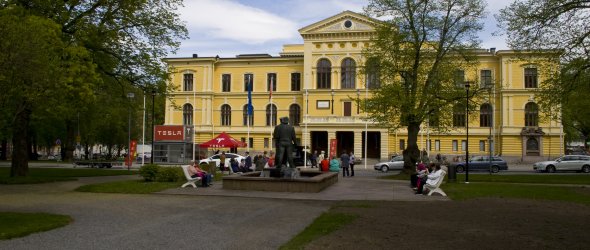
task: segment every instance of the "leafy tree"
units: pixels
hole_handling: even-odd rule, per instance
[[[58,70],[51,71],[71,74],[60,78],[44,72],[37,72],[33,75],[63,86],[59,88],[50,88],[56,92],[44,100],[44,104],[47,108],[46,112],[33,114],[39,115],[39,121],[54,120],[49,117],[41,117],[45,114],[58,114],[63,125],[53,124],[65,129],[62,149],[66,160],[72,156],[78,113],[87,114],[94,111],[98,111],[104,107],[126,102],[126,93],[132,91],[139,92],[146,89],[155,88],[163,91],[168,74],[160,59],[176,49],[180,39],[186,38],[186,29],[176,13],[177,7],[182,4],[182,0],[162,0],[98,1],[90,0],[68,1],[24,0],[7,0],[0,2],[0,9],[26,9],[25,15],[37,18],[51,20],[55,27],[51,31],[60,39],[60,43],[68,52],[53,60],[53,64],[41,64],[56,66]],[[21,133],[12,139],[24,142],[13,144],[15,151],[26,151],[28,135]],[[27,161],[12,157],[15,168],[27,169]],[[127,105],[112,107],[112,113],[127,111]],[[119,100],[115,102],[105,103],[105,98],[98,98],[103,94]],[[107,138],[111,138],[127,130],[118,125],[117,133],[110,133]],[[27,28],[21,31],[32,36],[37,30]],[[3,41],[14,42],[19,38],[3,37]],[[13,75],[19,78],[26,78],[24,72]],[[80,81],[95,75],[99,78]],[[26,53],[18,58],[30,59]],[[15,79],[25,84],[29,82],[24,79]],[[52,44],[55,39],[42,41]],[[31,120],[29,116],[23,119]],[[29,123],[23,123],[27,128]],[[40,101],[34,100],[35,105]],[[30,71],[34,67],[27,67]]]
[[[461,79],[457,79],[457,72],[473,70],[477,62],[473,55],[479,43],[475,33],[483,28],[481,21],[485,14],[485,4],[479,0],[446,0],[424,1],[388,0],[371,0],[365,11],[370,15],[391,18],[387,21],[381,22],[377,29],[377,34],[369,48],[364,52],[368,62],[364,72],[370,79],[378,70],[379,87],[373,89],[373,95],[367,100],[366,107],[371,119],[388,128],[395,129],[406,127],[408,132],[407,147],[403,152],[405,163],[404,167],[406,171],[412,170],[419,159],[419,151],[417,140],[421,124],[429,118],[437,121],[438,129],[443,130],[451,126],[453,106],[466,99],[462,74]],[[377,87],[372,83],[368,83],[368,88]],[[474,85],[473,90],[480,89]]]

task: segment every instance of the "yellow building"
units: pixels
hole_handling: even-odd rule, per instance
[[[346,11],[300,29],[304,44],[285,45],[279,57],[262,54],[239,55],[234,58],[207,57],[169,58],[165,60],[173,73],[169,83],[175,90],[170,95],[166,105],[165,125],[195,125],[195,143],[205,142],[224,131],[233,137],[249,143],[249,150],[255,152],[271,150],[271,133],[280,117],[289,117],[296,130],[300,145],[305,145],[314,150],[328,152],[330,141],[337,138],[338,153],[343,150],[352,151],[359,157],[364,157],[366,148],[367,158],[385,159],[396,153],[400,153],[406,145],[407,135],[404,129],[393,132],[362,120],[367,115],[360,111],[355,102],[355,98],[365,98],[371,94],[365,87],[366,77],[358,70],[363,63],[362,49],[368,46],[376,20],[350,11]],[[535,160],[540,157],[556,156],[563,152],[561,122],[540,120],[534,92],[540,82],[541,68],[529,62],[523,62],[514,51],[489,49],[479,51],[480,65],[475,72],[465,72],[465,79],[495,86],[485,101],[469,118],[469,150],[472,155],[486,155],[491,153],[515,160]],[[425,125],[421,130],[418,145],[428,151],[432,156],[438,153],[445,155],[463,155],[465,151],[465,115],[456,114],[458,119],[456,126],[450,133],[436,134]],[[248,82],[253,84],[251,95],[254,110],[251,119],[247,120]]]

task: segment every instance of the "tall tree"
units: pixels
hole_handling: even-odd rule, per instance
[[[370,78],[375,71],[374,67],[378,67],[378,76],[380,87],[374,88],[372,97],[367,100],[366,111],[370,112],[370,118],[382,125],[392,129],[407,128],[408,135],[406,148],[403,152],[406,172],[412,170],[419,158],[419,151],[417,140],[421,125],[427,120],[436,121],[436,127],[442,130],[452,125],[453,107],[466,98],[462,73],[460,80],[456,77],[461,70],[468,71],[473,69],[477,63],[473,55],[479,44],[476,33],[483,28],[481,21],[485,16],[485,3],[480,0],[435,0],[431,1],[413,0],[371,0],[365,11],[371,16],[391,18],[377,27],[377,34],[369,48],[364,52],[368,62],[365,73]],[[375,86],[368,83],[370,88]]]
[[[48,98],[52,100],[60,99],[59,105],[55,106],[64,124],[66,138],[63,139],[66,158],[71,158],[78,112],[91,111],[88,106],[98,93],[109,90],[109,95],[119,98],[123,103],[127,92],[163,86],[168,74],[161,60],[168,52],[173,51],[178,47],[180,39],[186,38],[186,29],[176,13],[177,7],[182,4],[182,0],[139,0],[119,1],[97,0],[60,1],[32,0],[7,0],[0,3],[0,8],[7,9],[18,7],[27,10],[31,15],[48,18],[58,25],[58,34],[65,45],[78,48],[88,54],[88,58],[82,62],[93,64],[95,68],[77,72],[91,74],[98,74],[100,81],[88,81],[95,85],[84,88],[92,91],[87,95],[80,95],[75,92],[57,94]],[[77,64],[61,62],[60,66],[62,70],[76,71]],[[17,168],[26,168],[27,161],[18,160],[12,159]],[[111,105],[109,102],[101,105]],[[120,108],[126,110],[127,106]]]
[[[563,69],[548,77],[540,84],[539,99],[540,107],[545,115],[549,115],[556,119],[562,119],[563,124],[570,127],[575,125],[575,130],[582,131],[589,130],[588,126],[580,127],[585,124],[590,124],[590,114],[576,109],[585,105],[587,98],[579,98],[579,93],[586,93],[589,83],[587,79],[590,68],[590,21],[590,1],[584,0],[520,0],[514,2],[509,6],[501,10],[500,14],[496,16],[499,22],[499,26],[507,32],[507,43],[512,49],[534,51],[558,51]],[[570,131],[567,127],[566,131]]]

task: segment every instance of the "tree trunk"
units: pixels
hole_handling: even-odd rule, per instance
[[[420,151],[417,145],[417,140],[420,129],[420,123],[409,123],[407,128],[408,132],[408,143],[406,148],[403,152],[404,162],[404,173],[411,173],[415,172],[416,163],[419,161]]]
[[[7,160],[7,157],[8,143],[6,139],[2,139],[0,145],[0,160]]]
[[[71,120],[67,120],[66,123],[66,137],[64,141],[63,140],[62,155],[62,161],[70,161],[73,159],[73,155],[75,148],[74,144],[75,138],[75,128],[74,124]]]
[[[11,166],[11,170],[10,177],[19,176],[27,176],[28,172],[28,133],[31,111],[27,106],[25,102],[23,102],[19,112],[17,112],[14,121],[12,125],[12,135],[13,148]]]

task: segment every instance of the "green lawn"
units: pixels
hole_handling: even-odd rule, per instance
[[[128,180],[126,181],[121,181],[87,185],[79,187],[75,191],[85,192],[106,193],[115,193],[138,194],[147,194],[164,190],[172,188],[176,188],[181,186],[185,182],[146,182],[142,180]]]
[[[125,170],[105,169],[78,169],[56,168],[29,168],[29,175],[25,177],[9,177],[10,173],[10,167],[0,167],[0,184],[30,184],[76,180],[76,177],[106,176],[123,175],[133,175],[138,173],[137,169],[129,171]]]
[[[494,174],[490,175],[488,174],[473,174],[469,175],[469,183],[478,182],[510,183],[524,183],[547,184],[573,184],[590,185],[590,174],[552,174],[552,175],[540,173],[536,173],[532,174],[504,175]],[[396,175],[390,175],[381,177],[385,179],[400,180],[409,180],[410,179],[409,175],[400,174]],[[457,174],[457,182],[464,182],[465,178],[465,174]],[[444,178],[448,178],[448,176]]]
[[[337,230],[343,226],[349,224],[358,217],[358,215],[352,214],[340,213],[329,211],[322,214],[312,222],[312,224],[307,227],[301,232],[288,242],[278,249],[303,249],[305,245],[314,240],[330,233]]]
[[[61,215],[42,213],[24,213],[4,212],[0,212],[0,240],[2,240],[25,236],[33,233],[46,231],[67,225],[72,221],[71,217],[65,215]]]

